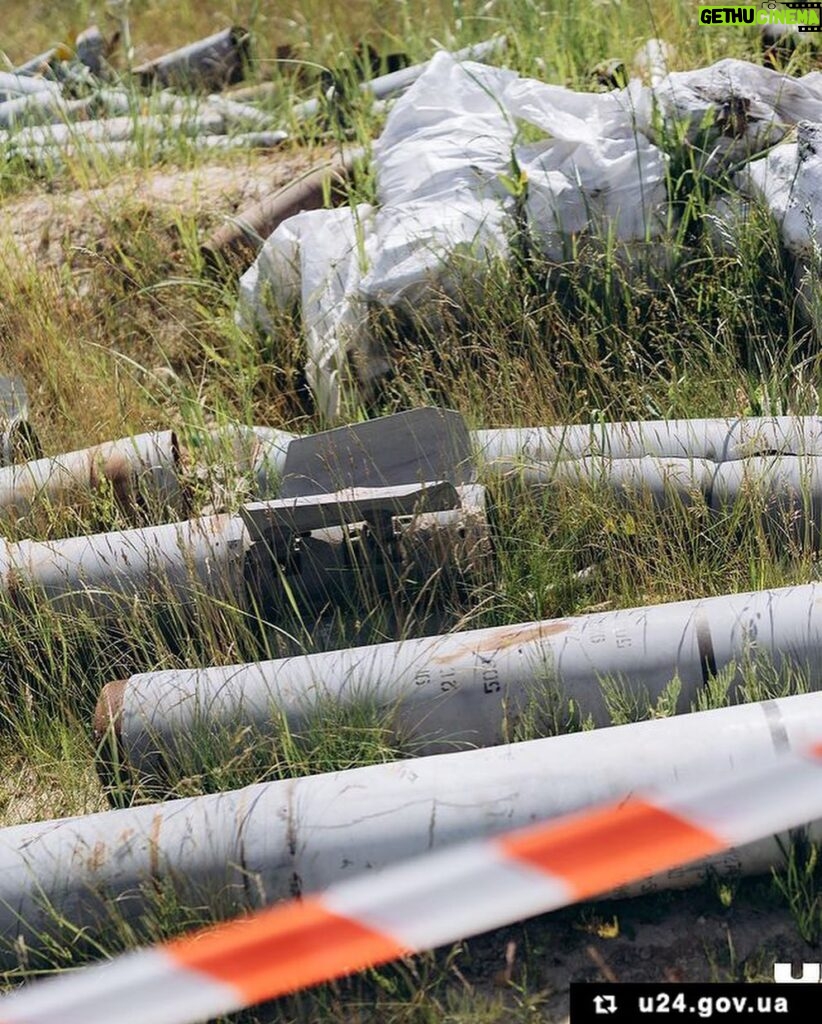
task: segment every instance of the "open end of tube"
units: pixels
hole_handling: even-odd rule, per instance
[[[180,513],[186,518],[191,514],[192,504],[192,497],[190,488],[182,477],[182,471],[185,467],[182,451],[177,433],[172,430],[170,439],[172,463],[179,490]]]
[[[111,806],[125,806],[130,792],[130,785],[126,780],[127,770],[122,743],[122,719],[124,695],[128,680],[123,679],[106,684],[101,691],[93,717],[93,734],[96,747],[96,767],[99,779],[107,793]]]
[[[124,695],[128,680],[123,679],[108,683],[103,688],[95,708],[93,719],[93,730],[95,742],[99,744],[104,740],[105,736],[111,733],[119,746],[121,739],[121,731]]]
[[[8,431],[8,445],[12,463],[19,463],[42,458],[42,447],[33,426],[27,421],[22,419],[16,419],[9,424]]]

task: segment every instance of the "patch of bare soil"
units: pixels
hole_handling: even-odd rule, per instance
[[[521,1009],[524,1000],[530,1003],[533,1019],[558,1024],[568,1024],[571,982],[689,983],[740,982],[771,983],[775,962],[817,962],[820,952],[803,941],[783,900],[773,891],[767,878],[742,881],[736,890],[727,889],[729,905],[725,907],[710,884],[697,890],[648,896],[571,909],[482,936],[468,943],[464,957],[457,961],[463,975],[480,990],[507,988],[506,1001]]]
[[[143,207],[196,218],[202,228],[209,230],[250,204],[275,191],[306,172],[324,154],[295,150],[283,150],[246,159],[206,164],[187,170],[176,170],[167,166],[148,170],[129,170],[107,184],[58,192],[37,191],[13,198],[0,206],[0,250],[50,266],[73,265],[73,253],[98,249],[107,236],[107,227],[123,208]]]

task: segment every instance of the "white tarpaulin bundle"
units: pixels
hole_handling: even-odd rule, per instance
[[[434,288],[449,291],[464,274],[481,279],[492,259],[506,256],[518,209],[522,210],[541,250],[557,259],[573,235],[603,229],[622,243],[652,239],[664,232],[667,217],[666,162],[660,150],[634,128],[635,88],[593,96],[522,78],[512,71],[470,62],[460,63],[444,52],[434,57],[423,75],[395,105],[374,150],[380,207],[302,213],[281,225],[267,241],[259,257],[241,281],[238,320],[244,326],[272,327],[265,309],[267,296],[282,308],[300,303],[308,353],[307,377],[320,410],[331,420],[339,413],[341,373],[354,355],[361,384],[386,370],[385,359],[369,355],[367,304],[418,306]]]
[[[439,52],[391,112],[374,150],[379,206],[303,213],[283,223],[267,241],[259,257],[240,282],[239,324],[271,331],[266,301],[284,308],[300,305],[307,348],[306,374],[319,410],[332,421],[340,411],[342,377],[351,363],[361,387],[384,374],[389,364],[369,333],[368,304],[419,310],[426,299],[440,292],[455,294],[466,279],[481,282],[492,260],[507,257],[514,232],[527,226],[532,242],[551,260],[568,259],[578,239],[607,240],[630,260],[656,240],[655,256],[664,258],[664,242],[673,219],[666,186],[667,158],[661,147],[679,136],[693,150],[695,163],[716,174],[776,144],[801,118],[822,120],[822,73],[812,73],[799,80],[740,60],[724,60],[706,69],[668,74],[651,89],[634,80],[627,88],[604,94],[579,93],[523,77],[509,70],[459,60]],[[777,158],[790,164],[790,154]]]
[[[705,171],[714,172],[759,154],[782,139],[791,126],[802,120],[822,120],[822,74],[815,72],[798,79],[746,61],[728,58],[709,67],[683,72],[673,72],[653,89],[637,93],[637,123],[646,133],[660,143],[665,132],[680,131],[689,143],[698,147],[697,161]]]
[[[809,257],[822,246],[822,123],[801,122],[797,127],[795,141],[787,142],[775,147],[764,157],[750,162],[740,171],[735,180],[744,197],[763,201],[776,220],[786,249],[795,257],[804,258]]]

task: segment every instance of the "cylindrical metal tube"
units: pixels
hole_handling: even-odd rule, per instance
[[[127,611],[134,601],[155,593],[174,607],[192,605],[203,593],[222,599],[241,601],[244,591],[243,566],[249,538],[241,518],[222,514],[166,525],[44,542],[25,540],[12,543],[0,540],[0,585],[15,602],[30,591],[34,600],[47,602],[54,610],[74,615],[85,613],[95,616]]]
[[[278,496],[285,465],[285,457],[289,443],[296,435],[275,428],[229,424],[206,432],[190,434],[187,439],[187,448],[191,461],[198,466],[199,475],[205,480],[210,480],[215,489],[215,502],[222,505],[226,490],[259,499],[274,498]]]
[[[763,526],[774,535],[787,534],[813,549],[819,548],[822,523],[822,417],[790,418],[709,420],[612,424],[517,430],[477,431],[474,436],[485,475],[516,479],[530,486],[546,486],[562,482],[601,486],[619,495],[646,495],[661,507],[676,499],[686,504],[699,501],[715,511],[728,511],[744,496],[753,496],[762,504]]]
[[[200,106],[192,115],[176,114],[136,117],[127,115],[105,119],[64,124],[37,125],[17,131],[8,139],[22,152],[49,146],[62,146],[74,143],[114,142],[134,139],[143,135],[162,136],[171,131],[191,135],[222,134],[225,130],[225,119],[223,114],[216,110],[210,110]]]
[[[70,49],[63,43],[30,59],[23,64],[15,67],[12,73],[16,76],[35,77],[51,73],[53,64],[61,60],[69,59],[71,54]]]
[[[142,64],[132,70],[143,85],[159,84],[164,87],[186,88],[207,91],[218,91],[229,85],[242,81],[251,56],[250,36],[247,30],[239,26],[234,26],[171,52],[153,61]]]
[[[561,472],[568,473],[567,466],[560,471],[558,464],[575,460],[590,460],[585,471],[589,477],[624,472],[630,477],[642,468],[616,470],[611,466],[615,460],[640,460],[649,457],[661,460],[705,460],[694,472],[710,469],[704,462],[716,464],[761,458],[764,466],[773,466],[774,456],[822,456],[822,417],[746,417],[742,418],[620,422],[523,428],[502,428],[472,431],[471,436],[484,479],[524,476],[525,482],[549,484]],[[655,467],[661,478],[665,463],[645,462],[651,479]],[[284,458],[284,451],[273,453],[276,459]]]
[[[0,469],[0,510],[23,515],[37,502],[63,503],[74,495],[93,492],[102,485],[108,483],[122,508],[128,513],[143,513],[146,508],[184,510],[186,502],[178,474],[179,448],[176,436],[172,431],[145,434],[106,443],[87,449]]]
[[[533,722],[558,711],[566,719],[570,701],[580,719],[607,726],[614,701],[654,704],[676,678],[679,689],[677,709],[685,712],[717,672],[736,666],[735,686],[747,658],[765,658],[778,670],[790,667],[807,674],[811,689],[822,685],[822,585],[811,585],[711,598],[486,629],[248,664],[135,675],[101,697],[101,709],[111,710],[123,760],[151,777],[187,754],[187,741],[194,728],[247,725],[262,733],[271,733],[283,719],[299,731],[312,707],[325,698],[348,703],[367,698],[390,710],[397,734],[413,737],[417,751],[430,752],[502,742],[523,719]]]
[[[43,92],[61,93],[61,85],[41,77],[31,77],[27,75],[10,72],[0,71],[0,97],[11,98],[22,95]]]
[[[0,129],[10,129],[20,125],[37,125],[62,122],[70,118],[72,109],[72,101],[66,100],[61,94],[48,92],[36,92],[19,96],[0,103]],[[78,104],[85,110],[89,109],[87,101],[73,101],[75,110]]]
[[[224,96],[215,94],[207,98],[204,104],[206,109],[218,112],[224,117],[227,125],[231,126],[236,125],[262,132],[269,132],[276,129],[272,122],[272,115],[249,104],[241,103]],[[286,137],[287,133],[282,131],[282,136]]]
[[[62,921],[93,928],[109,914],[103,899],[116,898],[116,911],[130,917],[143,911],[158,883],[189,900],[260,905],[385,867],[400,860],[464,840],[487,836],[644,790],[739,773],[777,761],[781,754],[817,742],[822,728],[822,695],[814,694],[498,747],[267,783],[240,790],[0,830],[0,937],[7,948],[18,936],[34,947]],[[709,869],[723,873],[764,871],[783,862],[777,840],[769,839],[659,877],[644,888],[682,886],[700,882]],[[822,838],[822,827],[815,823],[810,834]]]
[[[327,192],[341,200],[345,194],[345,184],[349,179],[354,163],[361,156],[362,150],[351,150],[327,163],[315,168],[302,177],[290,183],[276,193],[243,210],[211,235],[202,247],[203,256],[210,265],[215,266],[219,259],[241,254],[249,260],[259,251],[264,240],[285,220],[301,211],[321,208]]]
[[[289,442],[298,436],[273,428],[253,427],[248,429],[254,438],[249,460],[252,478],[252,494],[259,499],[272,498],[277,495],[285,467],[285,461]]]
[[[112,141],[74,142],[59,146],[51,146],[16,148],[16,152],[34,167],[53,167],[68,158],[96,156],[105,160],[125,160],[135,157],[140,151],[140,141],[135,139]],[[288,136],[283,131],[255,132],[227,135],[195,135],[188,138],[186,144],[190,149],[201,151],[253,149],[266,150],[276,148]],[[156,136],[151,140],[161,152],[165,149],[174,152],[179,146],[179,139]]]
[[[553,463],[564,460],[601,457],[613,459],[637,459],[647,456],[704,459],[719,463],[747,458],[756,455],[822,455],[822,416],[802,417],[747,417],[741,418],[619,422],[543,427],[479,430],[471,434],[478,453],[490,471],[544,466],[546,475]]]

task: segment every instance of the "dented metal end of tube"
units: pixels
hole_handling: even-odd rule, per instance
[[[108,683],[103,687],[96,705],[93,720],[93,734],[95,742],[99,745],[107,735],[112,734],[119,745],[121,734],[123,707],[123,697],[127,682],[126,678]]]

